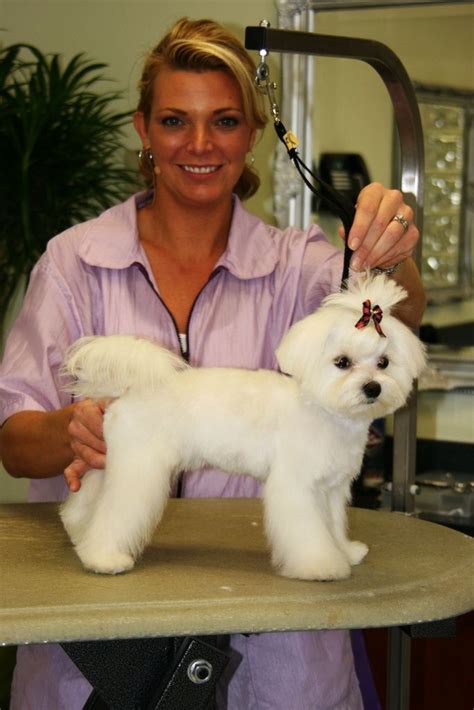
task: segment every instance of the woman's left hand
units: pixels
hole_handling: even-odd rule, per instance
[[[419,237],[419,232],[413,221],[413,211],[404,201],[402,193],[398,190],[388,189],[379,183],[371,183],[360,192],[356,207],[356,213],[353,225],[349,234],[349,246],[354,252],[351,262],[351,268],[358,271],[376,267],[388,268],[405,260],[412,255]],[[397,216],[398,220],[393,219]]]

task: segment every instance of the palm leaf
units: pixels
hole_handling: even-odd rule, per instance
[[[117,111],[117,102],[123,97],[120,91],[97,91],[97,85],[103,86],[107,79],[102,73],[106,67],[105,63],[89,61],[84,54],[77,54],[64,65],[59,54],[46,55],[32,45],[17,44],[0,49],[0,160],[5,169],[0,172],[0,281],[0,320],[19,276],[28,273],[51,237],[75,223],[87,219],[127,196],[137,187],[137,175],[121,165],[120,156],[124,152],[122,129],[130,120],[129,113]]]

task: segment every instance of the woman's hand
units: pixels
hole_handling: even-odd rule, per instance
[[[68,427],[68,434],[70,438],[70,445],[75,457],[63,472],[69,488],[72,492],[76,492],[80,489],[82,476],[90,469],[105,469],[105,462],[106,446],[103,435],[103,418],[105,410],[110,400],[95,401],[87,399],[78,402],[74,405]]]
[[[353,251],[350,267],[358,272],[376,267],[389,268],[401,263],[401,268],[394,273],[394,279],[407,291],[407,296],[396,308],[396,316],[411,328],[417,328],[421,321],[426,303],[426,297],[418,269],[412,257],[415,247],[420,235],[413,221],[413,211],[404,201],[402,193],[397,190],[386,189],[380,183],[372,183],[364,188],[359,194],[354,222],[349,234],[349,246]],[[344,236],[343,228],[339,233]]]
[[[371,183],[360,192],[356,207],[356,213],[353,225],[349,234],[349,246],[354,252],[351,262],[351,268],[358,271],[376,267],[388,268],[405,260],[412,255],[419,237],[419,232],[413,221],[413,211],[404,201],[402,193],[397,190],[387,189],[379,183]],[[394,220],[395,215],[401,218],[401,222]],[[407,229],[403,223],[405,219],[408,225]],[[341,236],[345,235],[342,229]]]

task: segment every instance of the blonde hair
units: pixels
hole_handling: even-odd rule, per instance
[[[147,57],[139,84],[139,101],[137,109],[143,113],[146,125],[150,119],[153,96],[154,80],[161,69],[166,68],[200,72],[220,70],[228,73],[236,80],[240,88],[244,115],[250,126],[260,130],[264,127],[267,120],[261,95],[255,87],[255,64],[238,38],[216,22],[207,19],[193,21],[186,18],[179,19]],[[234,189],[236,193],[242,200],[254,195],[260,184],[259,176],[251,166],[246,165]],[[144,160],[140,165],[148,184],[153,184],[153,167],[150,161]]]

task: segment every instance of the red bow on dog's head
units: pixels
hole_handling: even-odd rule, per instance
[[[358,329],[365,328],[370,322],[371,317],[372,319],[376,330],[381,337],[386,337],[381,328],[380,323],[383,316],[383,312],[379,305],[375,305],[372,309],[371,301],[367,299],[363,303],[362,316],[354,326]]]

